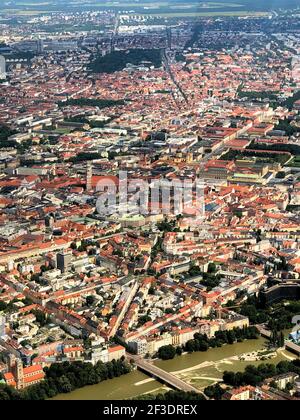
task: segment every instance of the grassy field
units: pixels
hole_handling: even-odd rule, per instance
[[[181,7],[202,7],[206,8],[217,7],[243,7],[242,3],[228,2],[200,2],[191,0],[187,2],[181,1],[164,1],[160,2],[158,1],[154,2],[148,1],[109,1],[102,1],[97,0],[86,3],[89,6],[117,7],[150,7],[157,8],[168,7],[172,8],[176,7],[180,8]],[[57,1],[51,1],[18,0],[10,2],[10,3],[16,6],[33,7],[45,6],[49,5],[58,5],[62,6],[63,2]],[[72,2],[72,5],[83,5],[80,1],[76,2]],[[8,3],[5,1],[1,0],[0,5]]]
[[[177,12],[171,13],[173,12],[165,13],[154,13],[140,14],[138,15],[144,16],[148,16],[150,15],[154,17],[172,18],[197,17],[208,17],[213,16],[211,17],[226,16],[228,17],[233,16],[239,17],[251,16],[255,17],[268,16],[270,12],[264,12],[232,11],[220,11],[218,12]]]
[[[23,1],[25,2],[19,1],[15,2],[16,5],[20,5],[26,7],[35,7],[51,5],[51,3],[49,2],[29,2]]]
[[[9,3],[5,0],[0,0],[0,15],[7,14],[18,16],[33,16],[41,14],[49,14],[53,12],[77,12],[89,10],[96,10],[100,11],[111,10],[115,12],[125,13],[129,12],[136,15],[152,16],[155,18],[184,18],[230,16],[253,16],[255,17],[264,16],[275,8],[280,7],[288,8],[298,4],[298,0],[231,0],[216,1],[194,0],[172,0],[159,2],[158,0],[151,2],[151,0],[121,0],[117,1],[109,0],[101,2],[100,0],[91,0],[84,2],[77,0],[70,2],[65,2],[62,0],[11,0]]]
[[[156,11],[153,14],[150,9],[146,12],[140,12],[135,15],[141,16],[150,17],[149,16],[157,18],[181,18],[212,17],[225,16],[230,17],[238,16],[242,17],[249,16],[257,17],[268,16],[270,12],[238,11],[215,11],[209,12],[187,12],[185,11],[181,12],[175,11],[177,12],[164,12],[160,13]],[[18,16],[35,16],[43,14],[48,14],[52,13],[56,11],[59,12],[59,9],[55,10],[28,10],[6,9],[0,10],[0,15],[8,14]]]
[[[8,4],[4,0],[0,0],[0,14],[13,14],[18,16],[29,15],[48,14],[55,11],[103,10],[110,10],[119,11],[120,13],[129,11],[137,15],[141,15],[166,18],[170,18],[212,16],[234,16],[261,15],[262,10],[258,10],[245,0],[237,0],[237,2],[230,0],[226,1],[209,1],[181,0],[159,1],[153,2],[146,0],[136,1],[128,0],[115,2],[111,0],[101,2],[98,0],[92,0],[86,3],[75,1],[71,3],[65,3],[60,0],[49,1],[37,0],[13,0]]]
[[[149,3],[145,2],[109,2],[111,1],[106,2],[101,2],[89,3],[94,6],[117,7],[122,7],[126,8],[131,7],[144,7],[153,9],[160,8],[168,7],[171,9],[183,9],[195,7],[200,8],[206,8],[227,7],[244,7],[244,5],[237,3],[213,2],[206,2],[202,4],[198,2],[180,3],[170,1],[168,2],[153,2]]]
[[[2,14],[6,14],[20,16],[36,16],[42,14],[48,14],[54,11],[31,10],[27,10],[11,9],[3,9],[1,10],[0,11],[0,15]]]

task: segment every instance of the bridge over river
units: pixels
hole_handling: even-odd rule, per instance
[[[151,363],[142,358],[143,357],[127,354],[128,361],[132,359],[137,368],[164,383],[175,389],[187,392],[194,392],[202,395],[206,399],[208,400],[208,398],[203,392],[189,384],[178,378],[174,375],[169,372],[167,372]]]

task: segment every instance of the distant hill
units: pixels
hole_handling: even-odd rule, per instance
[[[63,0],[46,0],[42,2],[39,0],[32,0],[29,2],[22,0],[0,0],[0,16],[1,14],[1,8],[19,11],[39,11],[47,13],[52,11],[66,11],[70,12],[74,11],[93,10],[109,10],[120,11],[133,10],[137,13],[148,14],[161,14],[183,13],[186,11],[193,13],[200,12],[205,12],[252,11],[259,12],[268,11],[280,8],[284,9],[295,8],[299,5],[299,0],[222,0],[218,1],[208,0],[179,0],[157,1],[153,3],[153,0],[142,0],[138,1],[126,0],[119,0],[117,3],[110,0],[104,0],[100,2],[97,0],[91,0],[87,3],[80,0],[67,1]],[[183,9],[182,6],[188,6],[188,9]]]

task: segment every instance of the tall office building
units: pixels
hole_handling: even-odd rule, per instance
[[[6,61],[4,56],[0,56],[0,80],[6,78]]]
[[[62,251],[57,254],[57,268],[63,272],[63,273],[67,271],[70,267],[72,259],[72,253],[70,252]]]
[[[2,338],[6,333],[6,332],[5,328],[6,320],[5,316],[1,315],[0,316],[0,338]]]
[[[37,52],[39,53],[43,53],[44,49],[44,44],[42,39],[38,39],[37,42]]]

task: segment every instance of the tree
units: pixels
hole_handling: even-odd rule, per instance
[[[227,342],[228,344],[232,344],[236,341],[236,337],[234,332],[232,329],[231,331],[227,331]]]
[[[19,145],[16,143],[8,141],[8,137],[9,137],[17,132],[16,131],[12,131],[9,127],[3,124],[0,124],[0,148],[9,147],[13,147]]]
[[[251,385],[256,386],[262,383],[265,379],[270,378],[274,378],[275,376],[289,372],[300,374],[300,362],[298,359],[290,362],[286,361],[279,362],[276,366],[272,364],[261,364],[257,367],[252,365],[247,366],[244,372],[231,372],[225,371],[223,377],[223,381],[227,384],[236,387],[247,385]],[[276,387],[275,381],[271,382],[271,386]]]
[[[16,390],[12,387],[0,384],[0,400],[42,400],[53,397],[59,393],[66,393],[78,388],[88,385],[92,385],[111,378],[129,373],[131,369],[130,365],[123,359],[107,363],[98,362],[94,367],[91,363],[79,362],[69,363],[71,362],[55,363],[44,369],[46,375],[45,380],[35,385],[29,387],[24,390]]]
[[[148,294],[149,292],[149,295],[154,295],[155,294],[155,290],[154,286],[150,286],[149,290]]]
[[[276,380],[272,380],[269,385],[270,385],[270,387],[274,389],[278,389],[278,386],[276,382],[274,381]]]
[[[95,302],[96,298],[92,295],[90,295],[86,297],[86,302],[87,306],[92,306]]]
[[[179,345],[176,349],[176,354],[180,356],[181,355],[182,355],[183,350],[182,349]]]
[[[236,374],[233,372],[225,371],[223,375],[223,381],[227,384],[232,386],[236,386]]]
[[[174,308],[166,308],[165,311],[166,314],[173,314],[174,312]]]
[[[5,311],[7,309],[7,305],[4,301],[0,301],[0,311]]]
[[[113,251],[113,255],[120,257],[123,257],[123,254],[121,250],[120,249],[116,249]]]
[[[215,384],[217,385],[209,386],[206,388],[205,388],[204,392],[208,398],[216,400],[221,400],[223,395],[225,391],[223,390],[219,384]]]
[[[34,310],[36,311],[33,311],[34,316],[35,314],[36,320],[42,327],[46,325],[48,321],[47,322],[47,318],[46,316],[43,312],[39,310]]]
[[[185,348],[187,352],[194,352],[195,350],[195,340],[190,340],[186,343]]]
[[[171,345],[167,345],[159,348],[158,353],[158,357],[163,360],[169,360],[174,358],[176,354],[176,349]]]
[[[209,345],[205,340],[201,340],[199,341],[198,342],[198,347],[199,351],[204,352],[205,352],[209,349]]]
[[[0,388],[0,401],[6,401],[10,400],[10,398],[8,394],[5,389]]]
[[[59,391],[62,393],[68,393],[72,391],[73,389],[71,384],[70,381],[67,376],[63,375],[58,381]]]
[[[175,391],[169,391],[165,393],[164,394],[160,393],[156,395],[147,394],[141,395],[143,396],[138,397],[138,400],[143,400],[164,401],[200,401],[205,400],[205,397],[201,394],[195,392]]]
[[[288,391],[288,393],[294,389],[294,385],[290,382],[288,383],[287,384],[285,389],[287,393]]]
[[[208,273],[216,273],[217,269],[217,267],[215,263],[210,263],[208,267]]]
[[[104,56],[100,55],[96,57],[94,61],[89,66],[92,72],[99,73],[113,73],[124,69],[128,63],[135,65],[137,65],[145,61],[150,63],[156,67],[160,67],[162,63],[162,56],[160,50],[156,49],[131,49],[127,51],[114,51]]]
[[[36,273],[34,274],[32,274],[31,279],[31,281],[38,283],[39,283],[40,279],[40,274]]]
[[[279,338],[279,347],[284,347],[285,345],[285,340],[284,333],[281,331]]]
[[[139,327],[150,321],[151,321],[151,317],[148,315],[144,315],[140,317],[138,321],[138,327]]]
[[[76,99],[72,98],[64,102],[60,102],[57,104],[61,107],[68,106],[75,106],[79,107],[80,106],[84,107],[86,106],[93,107],[97,107],[101,109],[117,106],[124,105],[124,101],[120,100],[102,99],[84,98],[80,98]]]
[[[291,367],[290,363],[287,361],[282,361],[278,363],[277,368],[277,373],[279,374],[283,374],[288,373]]]

